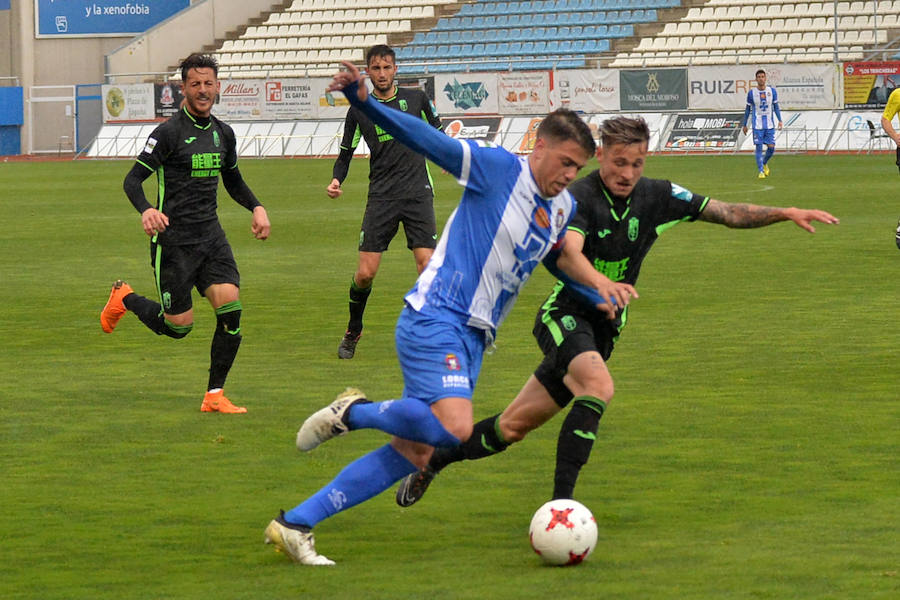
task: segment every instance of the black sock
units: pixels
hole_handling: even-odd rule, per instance
[[[367,288],[361,288],[357,286],[355,279],[351,279],[351,284],[349,294],[349,308],[350,318],[348,324],[347,330],[354,334],[359,334],[363,328],[363,323],[362,319],[368,298],[372,290],[371,286]]]
[[[126,308],[134,313],[145,326],[158,335],[166,335],[173,338],[178,339],[185,337],[190,331],[193,326],[176,326],[165,321],[163,314],[161,304],[135,293],[131,293],[123,299],[123,303]]]
[[[510,445],[499,435],[499,414],[480,421],[474,425],[472,434],[468,440],[457,446],[449,448],[440,448],[436,449],[429,463],[430,467],[436,471],[440,471],[449,464],[463,460],[475,460],[496,454],[505,450]]]
[[[240,319],[242,311],[240,301],[235,301],[226,304],[216,309],[217,325],[211,344],[208,389],[224,388],[225,381],[238,351],[242,338],[240,334]]]
[[[573,498],[574,488],[581,468],[587,463],[599,425],[600,420],[606,407],[602,401],[593,396],[579,396],[574,399],[573,406],[563,422],[558,439],[554,484],[553,499]]]

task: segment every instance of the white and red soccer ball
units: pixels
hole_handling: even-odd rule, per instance
[[[596,546],[598,532],[596,522],[590,510],[577,501],[569,499],[559,499],[549,501],[540,507],[533,516],[530,526],[529,535],[532,548],[547,564],[559,566],[577,565],[587,558]]]

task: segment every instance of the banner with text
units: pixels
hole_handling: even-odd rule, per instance
[[[781,109],[833,109],[837,102],[836,88],[837,72],[833,65],[781,65],[763,66],[767,74],[767,83],[777,89]],[[741,110],[745,108],[748,91],[755,86],[755,68],[740,72],[741,78],[736,78],[735,67],[711,66],[707,67],[689,67],[688,74],[689,106],[691,110]]]
[[[114,0],[35,0],[35,37],[82,37],[131,35],[143,32],[189,6],[191,0],[140,0],[136,1]]]
[[[619,75],[617,70],[601,70],[563,70],[550,73],[551,77],[550,109],[566,108],[579,112],[591,113],[604,111],[616,111],[620,108],[619,85]]]
[[[685,110],[688,105],[687,82],[687,69],[645,69],[641,70],[620,70],[620,109],[628,111],[662,111]]]
[[[695,149],[706,149],[715,150],[727,148],[733,148],[737,145],[738,135],[741,131],[740,124],[744,113],[677,114],[674,118],[671,129],[662,148],[664,150]]]
[[[539,71],[537,72],[515,72],[498,74],[497,91],[499,112],[505,114],[546,114],[549,110],[549,71]]]
[[[500,128],[502,118],[498,116],[463,116],[459,117],[441,117],[444,132],[449,136],[458,139],[468,139],[479,140],[489,142],[494,142]]]
[[[102,114],[102,122],[137,121],[152,121],[156,119],[154,98],[155,94],[154,84],[150,83],[143,84],[113,85],[101,85],[101,94],[103,99]]]
[[[490,73],[461,73],[450,75],[435,75],[435,102],[438,112],[445,115],[462,114],[495,114],[499,112],[497,88],[497,75]]]
[[[848,108],[861,109],[883,109],[890,94],[896,87],[900,87],[900,62],[852,62],[843,64],[843,76],[844,106]]]

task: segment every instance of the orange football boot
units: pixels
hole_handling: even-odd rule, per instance
[[[225,395],[223,389],[216,392],[206,392],[201,407],[201,412],[217,412],[231,414],[240,414],[248,412],[246,408],[233,405]]]
[[[111,333],[114,329],[120,319],[127,311],[123,303],[123,299],[128,295],[133,293],[133,289],[125,282],[121,280],[117,280],[113,285],[107,302],[100,314],[100,322],[102,330],[107,333]]]

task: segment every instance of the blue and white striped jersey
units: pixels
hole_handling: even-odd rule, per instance
[[[473,141],[458,141],[464,148],[458,180],[465,188],[461,201],[448,220],[431,260],[405,299],[413,309],[421,312],[450,311],[467,325],[494,332],[510,311],[521,289],[539,263],[563,237],[575,210],[575,202],[567,190],[548,200],[541,197],[525,157],[518,157],[501,148],[485,147]]]
[[[775,88],[768,86],[761,90],[755,86],[748,91],[745,115],[750,115],[752,114],[752,128],[757,130],[762,129],[773,129],[781,119],[780,108],[778,102],[778,96]],[[745,116],[745,125],[747,120]]]

